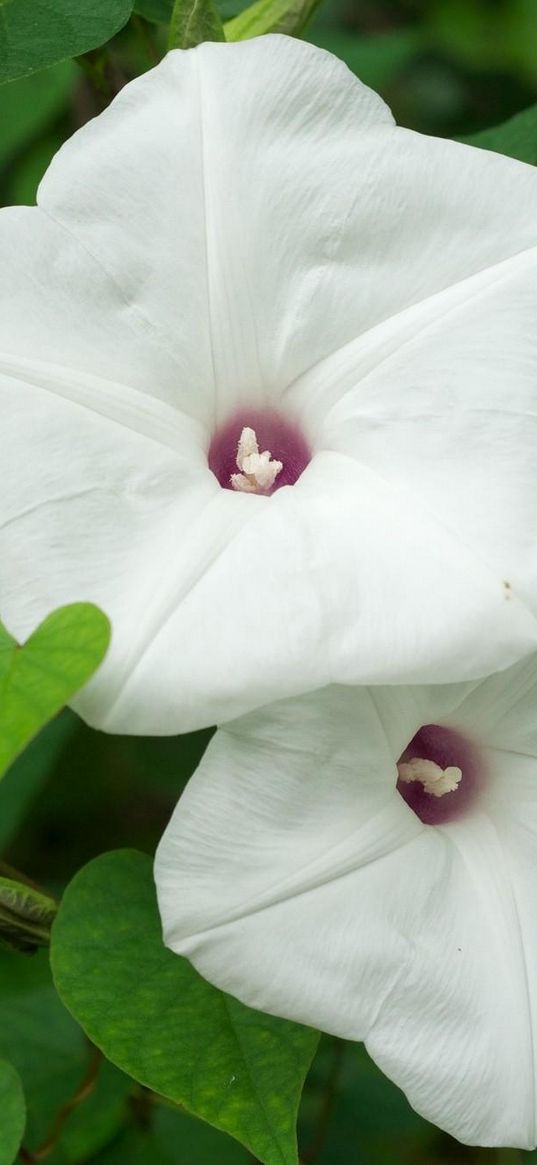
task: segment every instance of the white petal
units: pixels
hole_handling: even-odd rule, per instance
[[[310,378],[304,378],[295,407],[315,399],[319,415],[317,440],[321,447],[343,451],[381,475],[391,485],[419,498],[430,512],[503,581],[506,602],[517,596],[537,613],[537,544],[527,533],[537,528],[537,491],[535,487],[537,436],[537,352],[533,324],[537,311],[537,252],[536,248],[462,284],[393,322],[393,333],[389,339],[383,330],[333,357]],[[410,583],[413,568],[410,562],[405,573]]]
[[[277,705],[218,732],[179,804],[157,852],[155,872],[166,943],[178,953],[186,955],[208,979],[250,1005],[350,1038],[363,1039],[382,1068],[403,1088],[418,1111],[460,1139],[474,1143],[529,1146],[535,1143],[535,1068],[528,1026],[528,996],[524,973],[524,956],[511,891],[495,829],[481,816],[442,830],[423,826],[394,791],[394,767],[383,726],[394,714],[390,692],[332,689],[309,698]],[[416,706],[411,692],[408,700],[398,693],[398,743],[414,730]],[[445,712],[452,710],[453,699],[445,692]]]
[[[394,313],[537,242],[534,211],[537,177],[532,168],[494,154],[396,129],[387,107],[333,56],[292,38],[272,36],[224,46],[205,43],[193,52],[172,52],[158,67],[125,88],[107,113],[78,133],[59,154],[40,189],[39,204],[71,232],[110,274],[178,361],[178,392],[208,393],[214,372],[218,409],[225,410],[234,399],[272,398],[306,368]],[[205,387],[199,382],[207,363],[210,332],[212,368]]]
[[[199,71],[196,53],[176,53],[123,89],[109,108],[77,133],[57,154],[39,188],[37,204],[63,237],[61,249],[76,250],[79,264],[92,262],[104,284],[115,291],[117,317],[127,316],[131,329],[173,367],[175,375],[161,382],[156,360],[153,377],[146,382],[147,391],[208,420],[214,412],[214,381],[211,349],[205,208],[204,147],[199,96]],[[117,336],[127,373],[130,362],[128,337]],[[86,308],[99,317],[106,307],[94,299]]]
[[[258,383],[270,395],[281,390],[314,363],[397,312],[466,277],[537,243],[535,215],[537,176],[533,169],[493,154],[395,128],[388,109],[334,58],[302,43],[276,36],[225,48],[206,44],[199,52],[206,160],[208,259],[213,278],[211,302],[216,375],[219,384],[236,383],[247,397]]]
[[[107,711],[101,726],[116,732],[170,732],[225,721],[277,698],[319,688],[334,680],[348,683],[428,680],[437,683],[503,667],[535,645],[537,623],[517,600],[506,604],[502,585],[424,511],[419,517],[403,495],[345,456],[319,455],[292,489],[282,489],[270,498],[223,491],[187,527],[183,525],[152,595],[152,608],[134,634],[129,667],[117,672],[115,692],[107,691]],[[401,577],[408,562],[413,564],[412,583]]]
[[[528,755],[532,758],[537,756],[537,655],[531,657],[500,674],[491,676],[475,685],[468,691],[457,712],[457,721],[461,729],[475,738],[491,751],[505,754],[510,765],[511,754]]]
[[[537,1082],[534,1043],[534,990],[528,976],[527,962],[531,935],[522,928],[510,864],[495,826],[487,817],[476,814],[441,830],[428,829],[432,850],[408,876],[417,852],[400,862],[399,876],[413,900],[400,905],[400,922],[410,943],[409,956],[395,987],[384,998],[366,1039],[368,1050],[384,1071],[402,1087],[414,1108],[461,1141],[473,1144],[533,1148],[537,1139],[535,1104]],[[420,900],[418,885],[420,875],[428,890]],[[392,911],[397,913],[397,900],[391,901]]]
[[[340,250],[339,230],[355,193],[347,189],[348,163],[341,171],[352,125],[359,135],[378,123],[392,123],[383,101],[360,84],[339,61],[320,50],[281,36],[216,48],[205,44],[195,51],[172,53],[156,68],[124,88],[107,112],[77,133],[54,160],[39,190],[39,205],[81,244],[115,283],[139,317],[139,326],[158,338],[177,361],[176,397],[183,403],[188,394],[193,409],[202,401],[225,417],[237,400],[272,397],[285,383],[295,364],[292,353],[278,366],[295,329],[300,333],[318,295],[318,271],[331,265],[330,250]],[[334,346],[333,329],[320,347],[323,355]],[[320,319],[307,321],[309,344]],[[347,261],[338,253],[334,266],[343,271]],[[327,189],[332,163],[339,171]],[[301,338],[299,370],[306,354]],[[314,156],[313,176],[308,159]],[[325,224],[319,237],[320,216]]]
[[[2,276],[0,290],[0,367],[29,359],[41,367],[46,363],[62,367],[75,374],[92,375],[133,388],[147,395],[157,409],[160,399],[180,405],[177,389],[183,378],[176,357],[163,343],[160,334],[141,316],[136,303],[136,296],[120,286],[69,233],[36,208],[14,207],[0,210],[0,249],[2,260]],[[190,382],[196,387],[193,364]]]
[[[113,643],[97,684],[87,689],[79,705],[89,720],[102,719],[110,701],[109,686],[121,674],[154,609],[154,596],[183,530],[221,491],[193,452],[200,433],[177,412],[152,415],[153,438],[143,435],[147,420],[143,395],[90,377],[50,375],[50,368],[33,367],[24,380],[20,368],[15,376],[0,373],[0,407],[3,417],[3,483],[0,513],[0,573],[1,617],[13,633],[23,639],[54,606],[77,600],[91,600],[101,605],[113,620]],[[158,686],[147,693],[149,721],[158,715]],[[167,421],[167,446],[163,441]]]
[[[418,834],[422,828],[394,791],[397,772],[383,721],[379,718],[375,693],[360,689],[333,686],[304,698],[279,702],[232,723],[217,732],[179,804],[158,850],[157,879],[168,941],[223,924],[227,917],[242,917],[251,902],[264,909],[286,897],[285,886],[301,893],[324,882],[324,870],[352,870],[362,854],[389,853],[394,845]],[[397,690],[389,726],[401,750],[416,730],[422,716],[411,696],[406,697]],[[206,896],[203,886],[210,870],[209,851],[214,853],[213,875],[222,877],[221,896],[214,885]],[[193,893],[177,896],[177,883],[185,876]],[[331,808],[327,814],[327,790]]]

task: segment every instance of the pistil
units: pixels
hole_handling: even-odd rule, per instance
[[[448,793],[454,792],[458,787],[462,779],[462,769],[457,766],[450,766],[443,768],[433,760],[415,757],[409,760],[398,764],[398,771],[399,779],[406,784],[417,781],[422,784],[425,792],[435,797],[441,797]]]
[[[277,477],[283,469],[283,463],[272,458],[271,452],[267,450],[260,453],[255,429],[248,427],[243,427],[237,448],[236,465],[240,472],[231,475],[230,480],[232,488],[237,491],[253,493],[264,493],[272,488]]]

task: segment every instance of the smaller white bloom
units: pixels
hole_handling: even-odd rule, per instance
[[[463,1142],[529,1148],[536,1146],[537,1027],[537,663],[537,658],[478,683],[430,687],[328,688],[300,699],[281,701],[219,729],[179,803],[157,852],[156,877],[165,941],[211,981],[249,1005],[350,1039],[363,1040],[380,1067],[404,1090],[415,1109]]]

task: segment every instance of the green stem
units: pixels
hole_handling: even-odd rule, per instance
[[[92,1093],[96,1086],[98,1074],[102,1059],[102,1053],[94,1046],[90,1044],[90,1058],[87,1071],[80,1085],[72,1097],[59,1109],[50,1132],[44,1142],[32,1152],[23,1145],[19,1151],[19,1159],[29,1165],[36,1165],[47,1158],[54,1150],[60,1138],[64,1124],[73,1111],[79,1107]]]
[[[326,1083],[318,1117],[318,1122],[313,1141],[302,1154],[300,1160],[300,1165],[313,1165],[324,1147],[337,1096],[337,1092],[345,1054],[345,1044],[341,1040],[334,1038],[333,1045],[333,1056],[332,1065]]]

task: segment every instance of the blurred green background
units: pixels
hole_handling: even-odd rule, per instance
[[[364,81],[382,93],[400,123],[423,132],[463,137],[502,121],[537,101],[537,0],[327,0],[309,32],[309,39],[339,55]],[[100,1063],[54,995],[45,956],[26,958],[2,952],[0,959],[0,1051],[20,1069],[31,1109],[22,1161],[48,1160],[51,1165],[210,1165],[244,1165],[253,1158],[230,1140],[158,1101],[108,1065]],[[178,795],[203,752],[211,733],[161,740],[110,737],[91,731],[67,711],[37,739],[0,785],[0,840],[3,860],[57,893],[83,863],[102,851],[127,845],[152,853]],[[400,1092],[380,1075],[361,1048],[325,1038],[312,1070],[301,1107],[300,1136],[302,1165],[433,1165],[537,1160],[537,1155],[463,1148],[413,1114]],[[97,50],[80,67],[69,62],[0,88],[0,203],[32,203],[40,177],[63,140],[104,106],[113,91],[158,60],[165,48],[165,28],[137,16],[103,53]],[[168,0],[142,0],[139,10],[159,12]],[[224,0],[220,11],[228,18],[241,6]],[[69,1103],[81,1085],[88,1095],[74,1106]]]
[[[338,55],[368,84],[379,91],[392,108],[398,123],[420,131],[453,137],[469,134],[500,122],[537,101],[537,0],[325,0],[307,37]],[[3,204],[33,202],[38,181],[54,152],[75,129],[101,109],[111,91],[158,60],[165,48],[165,28],[137,16],[111,44],[103,75],[103,55],[98,51],[84,62],[84,70],[68,62],[0,89],[0,199]],[[242,0],[220,0],[221,14],[227,19],[246,5]],[[140,11],[168,11],[168,0],[140,0]]]

